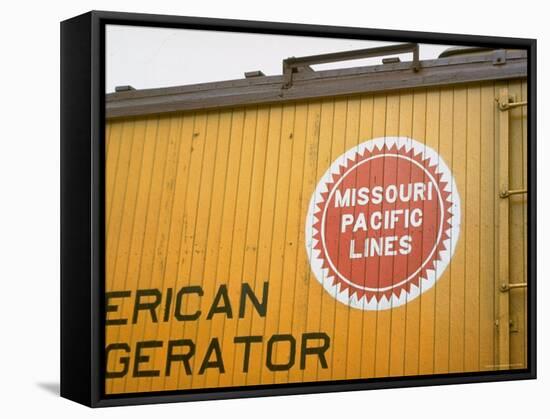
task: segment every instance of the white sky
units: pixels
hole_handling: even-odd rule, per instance
[[[266,75],[282,74],[282,60],[291,56],[301,56],[380,46],[391,44],[387,42],[327,38],[305,37],[194,30],[108,25],[106,29],[106,92],[113,92],[117,85],[131,85],[138,89],[173,86],[243,78],[246,71],[262,70]],[[381,58],[373,58],[312,66],[314,70],[351,67],[381,63]],[[420,60],[435,58],[449,46],[430,44],[420,44]],[[411,61],[411,54],[398,55],[402,61]]]

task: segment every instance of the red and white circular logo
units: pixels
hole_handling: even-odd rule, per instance
[[[341,302],[362,310],[385,310],[405,304],[432,287],[448,265],[454,252],[460,230],[460,200],[454,178],[442,158],[430,147],[406,137],[382,137],[365,142],[351,149],[335,160],[319,182],[311,198],[306,223],[306,248],[313,273],[317,279],[332,296]]]

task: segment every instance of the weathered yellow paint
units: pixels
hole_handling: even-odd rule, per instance
[[[132,377],[133,357],[126,377],[106,379],[107,394],[151,391],[349,379],[518,368],[526,367],[526,291],[520,288],[503,294],[499,288],[503,280],[512,283],[526,282],[527,212],[525,195],[501,199],[498,194],[501,188],[520,189],[526,186],[526,107],[500,111],[494,99],[505,97],[526,101],[526,81],[509,81],[334,98],[155,116],[108,120],[106,142],[106,291],[119,291],[156,288],[162,291],[200,284],[204,296],[186,298],[186,312],[202,311],[200,319],[193,321],[163,321],[164,299],[155,324],[146,311],[139,312],[138,324],[132,325],[132,299],[122,298],[115,317],[130,319],[127,325],[107,325],[106,343],[127,342],[134,353],[135,342],[146,340],[193,339],[197,352],[191,363],[192,375],[186,374],[183,363],[173,363],[169,377],[164,372],[167,347],[148,349],[142,368],[162,371],[158,377]],[[305,224],[309,200],[319,179],[338,155],[372,137],[410,136],[438,152],[453,172],[461,201],[461,234],[451,263],[434,287],[405,305],[382,311],[362,311],[336,301],[313,276],[304,246]],[[267,341],[272,335],[287,333],[296,337],[296,364],[288,371],[269,371],[265,364]],[[325,331],[331,338],[326,369],[312,358],[307,358],[305,369],[299,369],[300,336],[305,332]],[[238,316],[241,283],[246,282],[261,296],[264,281],[269,281],[269,300],[266,317],[259,317],[248,304],[244,318]],[[212,337],[219,339],[226,372],[210,369],[199,375],[202,358]],[[216,291],[226,284],[233,311],[232,319],[220,314],[205,319]],[[264,336],[264,342],[251,344],[248,373],[242,373],[244,346],[232,343],[235,336]],[[288,352],[280,343],[273,359],[282,364]],[[110,370],[120,369],[119,359],[113,356],[107,365]]]

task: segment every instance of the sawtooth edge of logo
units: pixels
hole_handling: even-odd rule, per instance
[[[432,287],[441,276],[449,264],[454,253],[460,232],[461,207],[457,186],[450,170],[440,155],[430,147],[409,137],[378,137],[364,142],[350,149],[333,161],[330,166],[318,182],[310,200],[306,219],[305,238],[305,245],[312,272],[317,280],[333,298],[342,303],[357,309],[368,310],[385,310],[403,305],[411,301]],[[422,270],[416,281],[408,281],[406,286],[398,287],[399,295],[393,292],[364,292],[358,297],[357,289],[346,284],[335,276],[333,270],[328,268],[318,241],[320,234],[317,227],[320,222],[318,215],[329,192],[329,185],[333,185],[350,163],[368,153],[381,153],[390,149],[411,154],[415,160],[425,162],[425,168],[436,173],[439,178],[438,185],[446,185],[441,192],[445,195],[445,207],[448,211],[443,235],[436,244],[437,250],[429,266]]]

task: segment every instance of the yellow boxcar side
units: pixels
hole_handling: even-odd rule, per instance
[[[126,324],[107,325],[106,344],[126,342],[132,353],[113,352],[108,359],[108,371],[120,371],[122,358],[129,356],[129,374],[106,379],[106,394],[201,388],[480,371],[526,367],[526,289],[501,290],[499,267],[506,262],[510,283],[526,283],[527,210],[525,194],[506,198],[508,221],[503,230],[500,174],[501,156],[508,154],[509,189],[522,189],[526,183],[526,107],[501,111],[496,101],[504,88],[516,101],[526,100],[526,80],[476,82],[466,84],[233,107],[111,119],[107,121],[106,148],[106,288],[109,293],[131,291],[133,297],[115,300],[120,304],[115,317],[129,320]],[[363,311],[338,302],[313,276],[304,242],[309,201],[319,179],[339,155],[365,141],[384,136],[408,136],[436,151],[452,171],[461,201],[460,237],[449,266],[432,288],[406,304],[386,310]],[[284,334],[293,335],[296,346],[294,365],[286,370],[272,371],[265,366],[271,336]],[[330,349],[326,354],[327,367],[309,356],[301,366],[302,335],[321,331],[330,336]],[[195,350],[189,366],[179,361],[167,368],[168,340],[193,341]],[[242,284],[247,282],[258,298],[263,295],[265,281],[268,285],[267,314],[261,318],[249,303],[241,317]],[[200,313],[199,319],[179,321],[171,314],[170,295],[184,287],[192,290],[184,297],[186,313]],[[162,300],[157,310],[135,311],[134,297],[137,290],[159,289]],[[289,344],[280,341],[272,346],[274,364],[289,362]],[[228,294],[217,302],[230,304],[232,314],[211,313],[213,302],[225,286]],[[206,366],[204,358],[219,348],[224,370]],[[508,124],[509,149],[503,155],[501,145],[502,124]],[[135,347],[139,341],[158,342],[142,350],[142,360],[136,360]],[[160,372],[137,377],[131,372],[138,363],[143,370]],[[234,343],[237,336],[258,337],[248,345]],[[507,239],[509,256],[505,262],[498,244]],[[502,324],[496,320],[510,317],[509,332],[504,338]],[[509,298],[509,312],[504,313],[502,298]],[[153,293],[143,300],[144,304],[157,298]],[[182,355],[188,346],[177,347]]]

